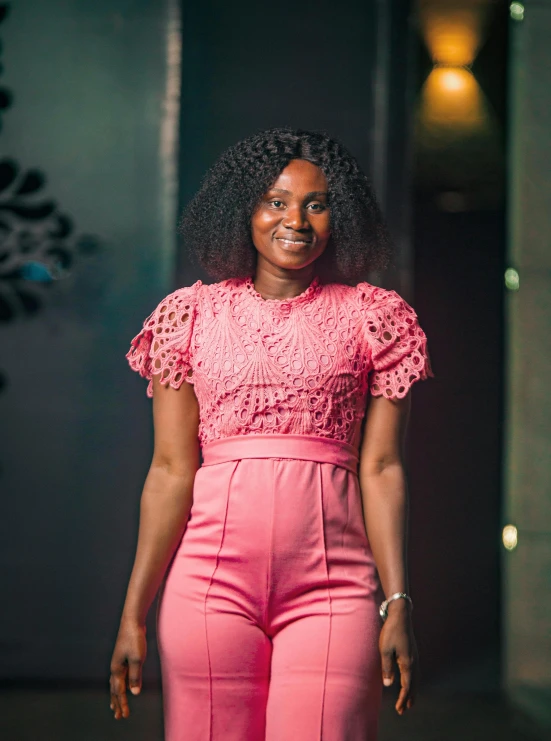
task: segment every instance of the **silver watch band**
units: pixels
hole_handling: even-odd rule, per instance
[[[399,599],[404,599],[408,601],[413,609],[413,604],[411,599],[407,593],[399,592],[392,595],[381,604],[379,611],[381,618],[385,621],[388,615],[388,606],[391,601]]]

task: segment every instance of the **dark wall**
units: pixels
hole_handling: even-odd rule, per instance
[[[432,181],[424,151],[416,150],[414,173],[412,239],[414,255],[415,305],[428,335],[436,378],[416,389],[410,433],[410,480],[412,492],[411,533],[411,571],[417,606],[415,616],[424,672],[431,677],[462,662],[485,670],[487,681],[499,682],[500,612],[500,570],[502,490],[501,481],[503,424],[504,326],[503,312],[506,239],[506,180],[508,11],[507,3],[496,4],[472,70],[486,101],[488,120],[484,142],[485,156],[458,132],[454,151],[437,150],[439,172]],[[420,44],[419,91],[432,66]]]
[[[5,383],[0,392],[0,569],[2,576],[0,619],[0,678],[92,678],[105,683],[136,540],[139,499],[151,454],[151,403],[145,396],[144,381],[130,371],[124,357],[143,320],[170,287],[174,249],[170,173],[165,161],[172,134],[166,94],[172,24],[168,2],[101,0],[92,3],[32,0],[0,4],[0,149],[0,373]]]
[[[424,674],[433,676],[461,662],[495,661],[499,647],[500,472],[501,468],[503,337],[502,304],[503,300],[504,212],[445,214],[423,201],[414,208],[415,282],[415,304],[429,338],[435,378],[415,390],[409,442],[412,499],[411,520],[411,579],[416,598],[415,618]]]

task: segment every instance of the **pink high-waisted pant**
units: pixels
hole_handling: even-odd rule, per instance
[[[382,689],[378,642],[380,623],[377,607],[381,598],[379,581],[365,529],[357,471],[358,451],[346,443],[304,435],[250,435],[217,440],[203,448],[204,462],[195,476],[193,504],[185,533],[166,578],[158,613],[158,639],[162,670],[166,741],[375,741]]]

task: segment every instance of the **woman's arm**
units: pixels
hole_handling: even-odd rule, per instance
[[[407,555],[407,532],[408,510],[407,487],[403,462],[403,448],[410,407],[410,394],[401,400],[391,400],[381,396],[372,398],[369,405],[360,454],[359,476],[367,535],[371,546],[386,598],[397,592],[408,592]],[[394,679],[394,658],[398,663],[401,680],[401,689],[395,709],[401,714],[413,704],[416,675],[416,648],[412,630],[409,603],[399,598],[388,605],[388,617],[381,630],[380,645],[384,685],[391,685]]]
[[[138,694],[141,687],[141,672],[146,653],[145,624],[146,616],[186,527],[192,503],[194,478],[199,465],[199,445],[198,438],[199,410],[193,387],[184,382],[178,390],[159,384],[159,376],[154,376],[153,382],[154,453],[141,498],[139,534],[135,559],[129,583],[117,639],[111,662],[111,706],[116,719],[129,716],[129,709],[126,695],[127,681],[132,694]]]

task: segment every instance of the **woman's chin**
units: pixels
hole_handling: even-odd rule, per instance
[[[270,255],[264,255],[265,258],[274,265],[282,269],[287,269],[298,270],[302,268],[306,268],[314,262],[320,255],[316,253],[312,255],[311,245],[307,245],[311,249],[304,249],[292,248],[294,249],[279,248],[272,250]]]

